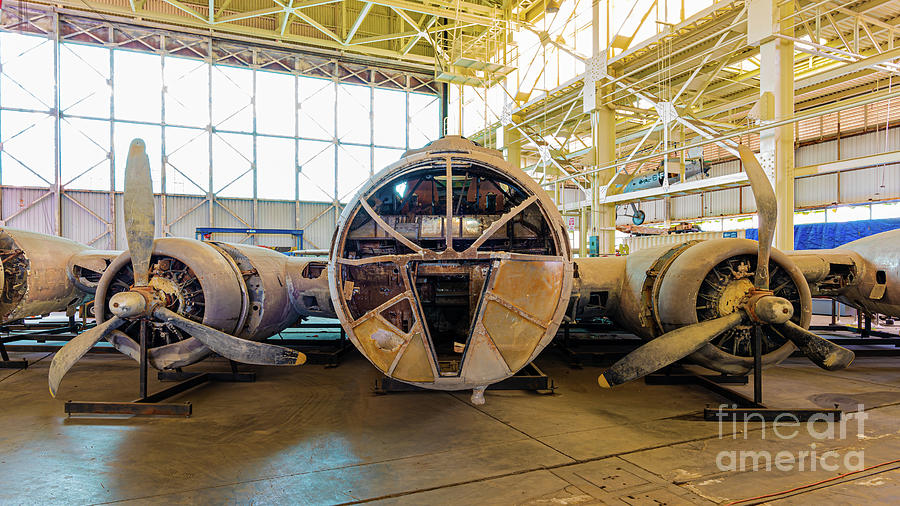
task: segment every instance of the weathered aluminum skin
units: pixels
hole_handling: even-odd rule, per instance
[[[110,264],[121,252],[108,250],[98,250],[87,248],[86,249],[70,257],[66,266],[66,270],[70,280],[74,283],[77,288],[83,291],[93,294],[96,290],[99,278]]]
[[[481,147],[461,137],[446,137],[418,150],[408,151],[402,159],[381,171],[351,199],[341,215],[329,258],[328,271],[330,294],[335,311],[353,344],[380,370],[390,377],[429,389],[450,390],[481,388],[510,376],[536,357],[555,335],[570,300],[573,265],[563,219],[546,193],[529,177],[503,160],[499,152]],[[448,176],[444,181],[453,181],[451,160],[475,164],[500,178],[512,180],[530,196],[521,206],[537,204],[547,223],[558,255],[530,255],[500,251],[478,251],[478,241],[464,251],[454,251],[451,239],[467,238],[468,225],[453,217],[448,205],[444,223],[461,224],[459,232],[447,230],[447,248],[439,251],[420,247],[408,238],[413,232],[397,224],[397,230],[377,215],[366,201],[386,184],[416,173],[429,160],[446,162]],[[468,294],[477,298],[476,310],[458,370],[450,375],[440,369],[416,288],[411,286],[412,270],[425,262],[429,269],[460,270],[484,283],[481,294]],[[344,283],[342,276],[344,266],[358,267],[367,265],[366,269],[393,269],[397,280],[388,293],[395,294],[377,307],[355,318],[347,304],[354,295],[353,283]],[[414,253],[357,259],[343,256],[351,224],[358,213],[366,213],[374,223],[373,231],[382,230]],[[390,324],[381,313],[402,304],[409,304],[415,317],[405,332]],[[422,234],[439,238],[438,228],[423,218]],[[481,237],[493,237],[505,220],[500,217]]]
[[[638,309],[633,306],[633,301],[624,294],[622,289],[626,279],[626,260],[630,257],[620,256],[611,256],[607,257],[591,257],[574,259],[573,286],[568,316],[573,319],[588,319],[611,316],[618,313],[623,304],[631,304],[633,310]]]
[[[3,265],[4,271],[2,291],[3,296],[0,300],[0,323],[65,310],[69,307],[82,304],[92,299],[94,293],[76,285],[68,273],[67,264],[73,257],[91,248],[87,246],[65,238],[8,228],[2,228],[0,232],[0,248],[4,252]]]
[[[224,243],[214,243],[235,261],[241,270],[243,283],[248,294],[248,306],[245,321],[233,335],[249,340],[260,340],[279,332],[296,322],[298,315],[289,301],[285,268],[288,259],[285,255],[269,249],[256,246]]]
[[[830,297],[869,313],[879,313],[900,318],[900,229],[869,236],[846,244],[838,248],[829,250],[803,250],[790,253],[790,258],[796,262],[806,277],[815,296]]]
[[[328,279],[327,258],[295,258],[289,258],[285,268],[285,274],[287,281],[289,299],[295,310],[302,317],[313,316],[327,318],[337,318],[332,302]]]

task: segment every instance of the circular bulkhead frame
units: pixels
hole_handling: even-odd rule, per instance
[[[567,233],[561,215],[544,191],[532,179],[503,160],[500,153],[456,136],[439,139],[419,150],[407,151],[402,159],[378,173],[360,189],[341,214],[330,253],[329,272],[330,291],[335,310],[351,341],[381,372],[394,379],[431,389],[456,390],[482,387],[511,376],[536,357],[554,337],[566,309],[572,286],[572,262]]]

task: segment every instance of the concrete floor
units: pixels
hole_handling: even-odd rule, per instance
[[[179,397],[194,404],[192,419],[66,419],[63,400],[128,400],[137,396],[137,366],[118,354],[91,354],[74,367],[61,385],[59,400],[47,395],[48,354],[28,354],[38,362],[24,371],[0,370],[0,504],[84,504],[114,502],[184,504],[207,503],[317,504],[368,501],[413,504],[642,504],[721,503],[783,490],[833,477],[847,470],[721,471],[715,462],[721,451],[808,451],[815,441],[819,455],[832,448],[841,454],[863,450],[865,467],[900,458],[900,362],[895,358],[859,358],[847,372],[827,373],[798,358],[766,371],[766,402],[779,407],[831,407],[836,403],[849,412],[862,403],[869,415],[860,438],[852,422],[846,437],[816,442],[803,425],[797,438],[781,440],[754,422],[746,433],[700,419],[703,406],[723,402],[716,395],[692,386],[648,386],[639,381],[605,392],[595,384],[600,368],[569,369],[550,351],[537,361],[559,386],[555,395],[487,390],[485,406],[471,406],[468,393],[431,392],[373,395],[376,370],[354,352],[336,369],[308,365],[297,369],[259,369],[256,383],[204,385]],[[805,503],[827,499],[832,505],[900,501],[900,471],[896,463],[836,480],[771,503]],[[208,361],[194,369],[226,369],[224,361]]]

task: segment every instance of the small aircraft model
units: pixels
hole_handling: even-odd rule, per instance
[[[900,230],[865,238],[835,250],[782,252],[771,247],[776,211],[773,189],[752,152],[744,146],[739,151],[757,200],[761,241],[725,238],[643,250],[624,257],[572,258],[564,221],[553,202],[531,177],[504,161],[500,153],[459,137],[446,137],[411,151],[370,179],[342,211],[327,258],[291,257],[258,247],[171,237],[154,239],[153,204],[149,165],[142,140],[132,141],[127,162],[124,207],[128,251],[100,252],[61,238],[7,229],[0,231],[0,253],[5,277],[0,302],[0,320],[4,321],[61,310],[93,298],[97,324],[65,345],[52,360],[48,383],[54,396],[64,375],[94,344],[103,339],[138,361],[141,332],[148,341],[149,364],[159,369],[183,367],[214,353],[241,363],[292,366],[306,360],[300,352],[261,342],[306,316],[337,317],[356,348],[384,375],[422,387],[443,390],[473,389],[473,402],[483,402],[483,389],[512,375],[533,360],[554,337],[564,316],[575,321],[603,316],[647,341],[599,376],[601,387],[615,386],[684,359],[724,373],[745,374],[752,369],[751,337],[758,328],[762,333],[764,365],[777,364],[798,347],[818,366],[832,371],[848,366],[854,354],[808,331],[812,295],[832,297],[863,310],[900,316]]]

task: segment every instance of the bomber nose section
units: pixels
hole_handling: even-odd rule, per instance
[[[341,217],[329,265],[331,290],[336,312],[355,346],[380,370],[390,377],[428,388],[454,390],[482,387],[509,377],[532,360],[554,336],[563,315],[570,292],[572,267],[567,239],[559,212],[533,180],[504,162],[497,151],[483,148],[458,137],[438,140],[422,150],[407,152],[405,158],[381,172],[351,200]]]

